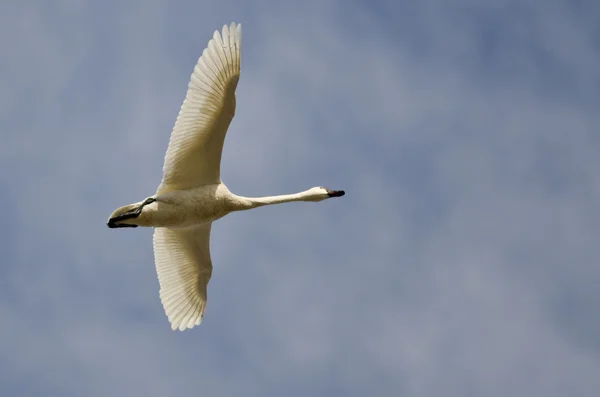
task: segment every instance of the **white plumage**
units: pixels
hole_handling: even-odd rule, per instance
[[[223,144],[227,130],[234,116],[236,104],[235,93],[240,74],[241,25],[232,24],[230,30],[227,26],[223,26],[223,39],[216,30],[194,69],[188,88],[187,94],[176,121],[165,158],[163,182],[158,190],[159,194],[163,189],[178,190],[220,182],[220,163]]]
[[[235,93],[240,74],[241,36],[241,26],[232,23],[230,27],[224,26],[221,34],[216,31],[198,61],[192,74],[185,99],[176,120],[164,161],[162,181],[155,195],[143,201],[118,208],[109,218],[108,226],[112,228],[145,226],[154,228],[154,249],[156,268],[160,286],[160,298],[172,328],[182,330],[193,327],[201,322],[207,302],[207,286],[212,273],[212,264],[209,245],[212,222],[231,212],[291,201],[319,201],[332,197],[343,196],[344,192],[317,187],[295,194],[256,198],[251,198],[235,195],[222,183],[220,176],[221,155],[226,132],[234,116],[236,104]]]

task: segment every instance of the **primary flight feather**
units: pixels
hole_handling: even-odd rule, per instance
[[[147,226],[155,228],[153,240],[155,261],[160,287],[160,298],[172,329],[185,330],[201,323],[207,300],[207,286],[212,273],[212,264],[209,245],[212,222],[234,211],[246,210],[266,205],[297,201],[321,201],[328,198],[344,196],[344,192],[317,187],[295,194],[253,198],[234,195],[222,182],[220,176],[221,155],[226,132],[234,116],[236,105],[235,92],[240,76],[241,42],[241,25],[232,24],[223,26],[222,33],[216,31],[198,61],[191,76],[186,96],[176,120],[165,157],[162,180],[155,195],[139,202],[118,208],[111,215],[107,224],[110,228]]]

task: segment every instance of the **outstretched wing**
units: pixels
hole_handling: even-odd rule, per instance
[[[199,59],[191,76],[186,97],[182,105],[172,132],[163,167],[163,179],[158,189],[158,194],[170,190],[186,189],[220,182],[220,164],[223,145],[226,133],[235,112],[235,93],[240,73],[241,26],[232,22],[231,27],[223,26],[222,35],[215,31],[213,37]]]
[[[181,229],[155,228],[153,242],[156,268],[160,286],[160,297],[166,314],[173,329],[183,330],[200,324],[202,319],[207,299],[207,286],[212,273],[212,265],[209,247],[211,222],[194,227]]]

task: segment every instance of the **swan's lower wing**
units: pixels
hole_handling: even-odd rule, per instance
[[[209,247],[211,223],[183,229],[157,228],[155,229],[153,238],[155,261],[160,287],[160,298],[166,314],[173,329],[183,330],[200,324],[207,301],[207,286],[212,273],[212,265]]]
[[[220,164],[223,145],[226,133],[235,112],[235,93],[240,73],[241,25],[232,24],[229,29],[225,24],[221,35],[215,30],[213,37],[199,59],[191,76],[186,96],[175,123],[165,157],[163,169],[163,179],[157,193],[169,190],[181,190],[220,182]]]

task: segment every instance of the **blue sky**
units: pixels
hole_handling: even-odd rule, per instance
[[[593,1],[253,1],[14,1],[0,5],[0,138],[0,255],[0,394],[14,396],[212,395],[317,396],[597,396],[600,391],[600,208],[600,3]],[[215,29],[233,21],[243,23],[242,75],[237,93],[238,109],[225,144],[221,177],[234,193],[253,196],[295,192],[320,185],[347,190],[345,198],[317,204],[297,203],[230,215],[213,225],[211,250],[215,266],[203,325],[185,333],[171,331],[159,301],[150,230],[109,230],[104,223],[114,208],[152,195],[160,181],[163,155],[193,67]]]

